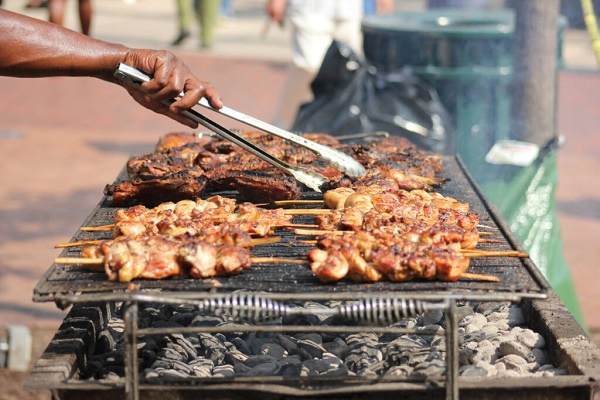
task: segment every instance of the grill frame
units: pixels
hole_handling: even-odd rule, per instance
[[[203,298],[218,293],[225,293],[240,290],[258,291],[273,299],[296,299],[304,297],[320,300],[355,299],[357,295],[369,297],[397,291],[404,297],[431,300],[441,300],[450,298],[470,300],[518,301],[524,298],[545,298],[550,286],[531,259],[501,258],[471,259],[470,271],[478,273],[500,276],[501,283],[467,281],[447,282],[436,281],[382,282],[367,284],[344,281],[333,284],[322,284],[307,267],[289,263],[280,263],[276,265],[257,265],[237,276],[204,280],[192,279],[134,280],[139,292],[160,290],[163,296]],[[80,267],[53,264],[35,287],[33,298],[35,302],[53,301],[67,305],[80,301],[89,301],[89,294],[93,299],[107,301],[128,301],[128,283],[109,282],[103,274],[90,272]],[[448,180],[438,192],[471,204],[473,212],[479,213],[482,224],[494,227],[499,233],[491,237],[503,240],[501,244],[487,244],[477,247],[495,250],[523,250],[494,206],[487,201],[461,160],[459,156],[447,156],[443,159]],[[303,257],[312,246],[296,244],[298,240],[311,238],[297,236],[291,231],[279,230],[276,234],[282,238],[280,243],[258,246],[251,253],[256,256]],[[110,208],[108,199],[104,196],[81,226],[94,226],[112,223],[117,208]],[[111,232],[88,232],[78,231],[70,241],[109,239]],[[63,250],[60,257],[78,257],[81,246]],[[312,223],[312,216],[295,216],[294,223]],[[235,192],[218,192],[209,195],[235,196]],[[311,199],[319,198],[320,194],[308,192],[304,198]],[[126,171],[122,171],[115,181],[124,180]]]

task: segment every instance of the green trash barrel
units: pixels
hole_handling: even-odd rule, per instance
[[[569,268],[563,256],[559,225],[554,202],[554,193],[557,182],[556,154],[552,151],[529,167],[521,168],[512,166],[488,164],[484,158],[497,140],[510,139],[511,119],[511,88],[515,19],[514,10],[490,10],[436,9],[425,12],[408,12],[365,17],[363,24],[365,59],[382,71],[389,72],[408,67],[418,77],[435,89],[454,122],[456,135],[446,147],[459,154],[485,194],[498,208],[519,240],[577,320],[583,323]],[[557,39],[558,43],[557,66],[562,68],[562,35],[566,24],[564,19],[559,21]]]

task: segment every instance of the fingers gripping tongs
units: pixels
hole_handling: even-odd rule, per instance
[[[353,177],[363,176],[366,172],[362,165],[349,156],[341,152],[286,131],[227,107],[216,109],[212,108],[206,99],[202,98],[198,104],[211,110],[296,144],[303,146],[315,153],[322,159],[339,170]],[[181,112],[184,116],[211,130],[220,136],[236,144],[274,166],[283,170],[308,187],[319,192],[322,184],[327,180],[324,176],[304,167],[291,165],[279,159],[235,133],[216,123],[193,109]],[[140,83],[148,82],[151,78],[135,68],[121,63],[115,71],[114,76],[121,81],[141,90]],[[166,106],[173,103],[175,99],[165,102]]]

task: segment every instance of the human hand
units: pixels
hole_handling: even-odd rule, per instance
[[[158,51],[150,50],[131,49],[126,54],[122,62],[136,68],[152,77],[151,81],[140,84],[143,92],[127,85],[125,86],[131,96],[141,105],[153,111],[167,116],[179,122],[192,128],[197,128],[197,123],[180,114],[183,111],[195,106],[202,97],[207,98],[213,107],[219,109],[223,107],[220,95],[208,82],[200,81],[189,69],[185,63],[171,52],[162,50]],[[177,99],[172,104],[166,105],[161,102],[172,99]],[[183,96],[179,98],[180,92],[184,92]]]
[[[270,19],[278,23],[282,27],[284,23],[285,12],[286,8],[286,0],[268,0],[266,7],[266,12]]]

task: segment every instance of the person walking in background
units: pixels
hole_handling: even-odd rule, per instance
[[[92,0],[78,0],[78,8],[80,24],[82,33],[88,36],[90,35],[90,30],[93,10],[92,8]],[[48,4],[49,14],[49,21],[59,25],[64,25],[64,19],[66,0],[50,0]]]
[[[365,9],[365,4],[363,0],[267,0],[266,9],[267,16],[274,22],[283,27],[286,20],[291,26],[292,66],[287,75],[283,90],[284,95],[278,104],[273,123],[278,126],[289,129],[301,104],[311,100],[310,84],[316,75],[331,44],[335,40],[342,42],[350,46],[357,55],[363,57],[361,24]],[[393,0],[376,0],[377,13],[390,13],[393,9]]]
[[[179,30],[179,35],[171,44],[175,46],[181,45],[191,34],[192,19],[195,17],[199,26],[199,34],[200,46],[205,49],[212,47],[214,40],[214,35],[215,27],[218,21],[220,5],[220,0],[177,0],[177,11]]]

